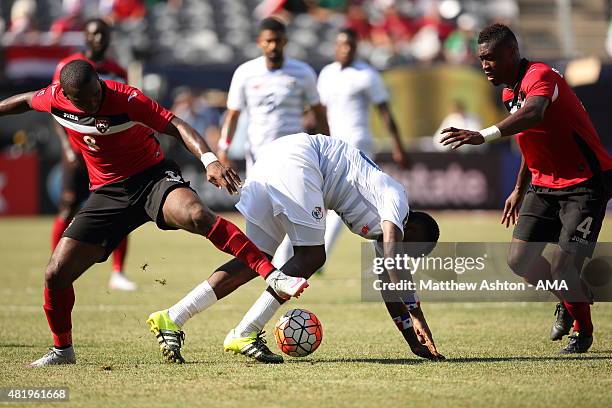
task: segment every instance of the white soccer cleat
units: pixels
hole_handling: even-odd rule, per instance
[[[266,281],[271,288],[275,291],[277,295],[284,299],[288,300],[292,297],[298,298],[301,294],[309,285],[306,279],[301,277],[292,277],[285,274],[279,270],[274,270],[266,279]]]
[[[133,282],[128,279],[122,272],[113,272],[110,280],[108,285],[110,289],[126,291],[134,291],[137,289],[137,285]]]
[[[76,358],[73,346],[71,346],[65,349],[58,349],[54,347],[51,347],[49,352],[47,352],[44,356],[26,366],[29,368],[35,368],[53,365],[76,364]]]

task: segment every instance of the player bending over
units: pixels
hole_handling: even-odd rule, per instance
[[[294,256],[280,268],[286,275],[308,277],[324,264],[326,259],[324,244],[326,210],[335,210],[354,234],[381,242],[385,256],[393,257],[398,249],[395,244],[403,241],[436,242],[440,233],[435,220],[423,213],[410,213],[406,193],[402,185],[383,172],[360,151],[341,140],[321,135],[309,135],[302,133],[279,139],[263,148],[261,157],[252,168],[252,173],[243,187],[237,208],[246,217],[246,234],[270,259],[287,233],[293,246]],[[184,333],[180,330],[187,320],[210,306],[256,276],[239,260],[232,260],[218,268],[209,278],[171,308],[151,314],[148,322],[153,332],[172,333],[172,338],[180,338]],[[224,350],[243,354],[262,362],[275,363],[283,362],[282,357],[271,352],[262,337],[262,330],[284,301],[271,288],[267,288],[236,328],[230,331],[224,342]],[[386,300],[388,310],[415,354],[426,358],[437,359],[443,358],[437,350],[419,304],[414,293],[408,293],[406,297]],[[183,361],[180,352],[180,342],[162,342],[160,348],[169,361]]]
[[[441,141],[444,145],[452,144],[454,149],[466,144],[477,145],[506,136],[516,135],[522,154],[522,161],[515,188],[506,201],[502,221],[508,227],[509,223],[516,224],[508,256],[508,264],[515,273],[534,285],[539,281],[558,279],[564,277],[578,279],[585,258],[591,257],[605,216],[605,210],[609,197],[606,186],[604,173],[612,169],[612,158],[606,151],[583,105],[562,76],[555,70],[543,63],[521,59],[516,38],[509,28],[500,23],[483,28],[478,37],[478,55],[487,78],[493,85],[504,84],[503,100],[511,115],[499,123],[479,132],[453,128],[442,130],[446,134]],[[590,313],[590,294],[578,283],[573,285],[579,293],[552,291],[560,300],[555,313],[557,317],[550,334],[551,340],[561,340],[574,327],[568,346],[560,351],[565,354],[586,352],[592,344],[593,326]],[[547,242],[558,243],[550,264],[541,254]]]
[[[240,180],[234,171],[221,165],[200,135],[183,121],[144,95],[138,89],[110,80],[102,81],[92,66],[82,59],[67,63],[61,72],[60,81],[38,91],[17,95],[0,102],[0,116],[36,110],[50,113],[65,129],[72,144],[82,152],[88,170],[92,193],[84,206],[75,216],[53,253],[45,271],[44,309],[55,345],[47,354],[29,365],[35,367],[57,364],[72,364],[76,362],[72,339],[71,313],[75,299],[73,282],[94,263],[104,261],[123,238],[144,223],[154,221],[161,230],[181,229],[204,236],[222,251],[234,255],[266,279],[280,297],[298,296],[307,285],[305,279],[288,277],[276,270],[262,252],[233,224],[212,213],[183,179],[177,164],[164,158],[164,154],[151,129],[177,137],[204,164],[209,181],[220,188],[224,187],[231,193],[236,193]]]

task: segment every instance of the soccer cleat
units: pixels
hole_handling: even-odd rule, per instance
[[[180,350],[185,339],[185,334],[170,318],[168,314],[168,310],[163,310],[152,313],[147,320],[147,323],[151,331],[156,337],[162,354],[168,362],[179,363],[184,363],[185,361],[180,352]]]
[[[272,352],[267,346],[263,331],[250,333],[247,337],[239,337],[233,328],[224,339],[224,351],[228,352],[231,351],[235,354],[239,353],[256,360],[260,362],[274,364],[283,363],[284,361],[283,357]]]
[[[593,336],[582,335],[578,332],[574,332],[569,338],[569,342],[567,346],[560,351],[561,354],[569,354],[584,353],[588,351],[593,342]]]
[[[309,285],[306,279],[299,277],[295,277],[289,276],[278,270],[274,270],[266,279],[266,281],[271,288],[275,291],[278,296],[286,300],[290,299],[292,297],[298,298],[301,294]]]
[[[50,347],[48,351],[44,356],[33,362],[27,365],[26,367],[31,368],[35,368],[53,365],[76,364],[76,358],[74,349],[71,345],[70,347],[63,349],[58,349],[54,347]]]
[[[568,311],[562,303],[558,303],[556,306],[555,313],[556,319],[551,328],[550,335],[550,339],[554,341],[561,340],[564,336],[569,334],[573,324],[574,320]]]
[[[137,285],[133,282],[128,279],[122,272],[113,272],[110,280],[108,285],[109,289],[121,290],[124,291],[133,291],[137,289]]]

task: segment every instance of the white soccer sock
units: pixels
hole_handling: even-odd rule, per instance
[[[240,323],[235,327],[235,333],[241,337],[245,337],[254,332],[258,332],[262,330],[267,322],[271,319],[280,307],[282,305],[266,289],[245,315]]]
[[[292,245],[287,235],[285,237],[281,243],[278,247],[275,253],[272,261],[273,265],[280,269],[294,254]]]
[[[168,313],[171,320],[179,326],[182,327],[188,319],[211,306],[217,301],[217,297],[208,281],[204,281],[190,292],[182,299],[173,306],[168,309]]]

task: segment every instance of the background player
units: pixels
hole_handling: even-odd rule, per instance
[[[72,144],[79,148],[87,165],[92,193],[84,207],[78,212],[54,251],[45,272],[44,308],[54,340],[54,347],[41,358],[31,363],[30,367],[76,363],[72,341],[71,315],[75,300],[73,282],[94,263],[104,261],[120,241],[133,230],[149,221],[154,221],[163,230],[181,229],[204,236],[219,249],[237,257],[267,280],[281,296],[296,296],[308,285],[304,279],[288,277],[276,270],[268,260],[236,226],[211,212],[182,178],[179,167],[166,159],[152,130],[169,134],[179,139],[204,164],[209,182],[236,194],[240,181],[236,174],[219,163],[201,135],[183,121],[148,98],[137,89],[114,81],[101,81],[93,67],[84,60],[76,60],[65,65],[60,74],[60,83],[54,83],[39,91],[17,95],[0,102],[0,116],[36,110],[50,113],[66,129]],[[162,340],[169,337],[164,333],[157,333]]]
[[[274,18],[266,18],[260,23],[257,43],[262,52],[262,56],[244,63],[237,68],[232,79],[227,101],[227,110],[221,133],[218,155],[221,162],[227,164],[227,151],[232,142],[239,117],[243,111],[248,115],[247,144],[246,155],[247,173],[257,158],[259,149],[265,144],[283,136],[303,132],[303,115],[306,108],[310,108],[315,115],[319,133],[329,134],[329,130],[324,109],[320,103],[316,87],[316,75],[312,68],[306,63],[284,56],[284,48],[287,43],[285,24]]]
[[[508,257],[510,267],[530,283],[568,276],[578,277],[585,259],[591,256],[605,216],[605,209],[609,197],[603,174],[612,168],[612,159],[603,146],[586,110],[562,76],[546,64],[521,59],[516,38],[507,25],[495,24],[482,29],[478,39],[478,55],[487,79],[494,85],[505,84],[503,100],[511,115],[499,123],[481,131],[447,128],[441,142],[457,148],[465,144],[478,145],[505,136],[516,135],[523,157],[515,188],[505,203],[502,224],[516,223]],[[593,328],[590,312],[589,295],[580,289],[579,296],[556,292],[561,302],[557,307],[557,319],[551,330],[551,340],[559,340],[569,332],[573,321],[573,333],[567,346],[561,353],[585,353],[591,345]],[[546,242],[558,243],[551,264],[541,254]]]
[[[51,241],[53,250],[57,245],[64,231],[88,195],[88,176],[83,159],[78,150],[73,148],[63,127],[58,122],[53,121],[62,149],[62,189],[58,206],[58,213],[53,223]],[[103,80],[109,79],[127,84],[127,72],[118,64],[106,55],[111,40],[111,28],[103,19],[91,19],[85,23],[85,38],[86,48],[85,52],[77,52],[63,59],[56,68],[53,78],[53,82],[59,82],[61,69],[69,62],[75,60],[85,60],[93,66]],[[124,263],[127,253],[127,236],[112,253],[112,267],[113,271],[108,288],[122,290],[135,290],[137,285],[125,277]]]
[[[396,244],[405,241],[425,242],[426,247],[418,255],[430,253],[439,235],[437,223],[425,213],[410,213],[406,193],[402,185],[383,172],[361,152],[339,139],[301,133],[277,140],[262,149],[260,160],[253,166],[252,173],[243,187],[240,201],[236,206],[247,220],[246,233],[264,253],[272,256],[287,233],[293,246],[294,255],[280,270],[291,276],[310,277],[326,260],[324,242],[326,209],[335,209],[354,234],[381,242],[379,256],[392,257],[402,249]],[[216,270],[210,278],[169,309],[151,314],[150,320],[178,334],[186,321],[256,276],[239,262],[230,261]],[[267,363],[280,363],[284,359],[270,351],[262,337],[262,329],[284,302],[269,287],[255,303],[235,329],[231,330],[224,342],[224,348]],[[395,292],[385,296],[387,309],[414,353],[422,357],[433,359],[443,358],[438,352],[414,292],[399,294]]]
[[[398,128],[388,105],[389,95],[380,74],[372,67],[364,61],[356,59],[357,49],[357,34],[351,29],[346,28],[340,31],[336,37],[335,44],[335,62],[324,67],[319,76],[317,88],[322,102],[326,109],[331,136],[340,138],[362,151],[370,158],[374,160],[374,141],[370,131],[369,114],[369,105],[374,105],[393,140],[393,160],[399,165],[403,167],[407,166],[407,158],[401,140]],[[331,211],[327,213],[327,221],[325,241],[326,254],[329,256],[343,226],[343,222],[335,212]]]

